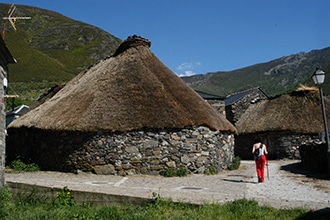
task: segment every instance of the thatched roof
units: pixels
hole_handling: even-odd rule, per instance
[[[86,71],[78,75],[50,99],[44,103],[13,122],[9,127],[32,127],[41,129],[87,131],[123,131],[136,130],[144,128],[154,129],[173,128],[182,128],[186,126],[203,125],[215,130],[236,132],[235,127],[222,115],[216,111],[194,91],[180,78],[169,69],[151,52],[147,43],[139,43],[135,40],[131,45],[124,42],[125,48],[121,48],[115,55],[98,63]]]
[[[246,134],[259,132],[280,131],[288,131],[300,133],[314,133],[316,134],[324,130],[321,104],[318,90],[303,90],[299,91],[296,91],[289,94],[282,95],[269,100],[263,100],[250,106],[237,122],[236,127],[240,134]],[[330,109],[330,101],[325,98],[325,105],[327,109]],[[330,115],[327,116],[328,120]]]

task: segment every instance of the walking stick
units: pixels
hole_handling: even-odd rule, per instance
[[[267,178],[269,181],[269,172],[268,163],[269,165],[268,160],[268,155],[266,155],[266,159],[267,173]]]

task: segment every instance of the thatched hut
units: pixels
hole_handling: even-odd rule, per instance
[[[250,105],[257,102],[261,100],[264,100],[269,98],[265,92],[260,88],[258,87],[254,87],[256,88],[245,89],[247,90],[240,91],[236,93],[228,95],[225,100],[225,109],[226,117],[232,124],[236,125],[236,123],[240,117],[246,110]]]
[[[272,98],[269,100],[263,100],[251,105],[241,117],[237,123],[237,129],[239,133],[235,139],[235,154],[239,156],[243,159],[252,159],[251,149],[255,135],[261,135],[268,147],[270,159],[279,159],[283,158],[296,159],[300,159],[299,148],[301,144],[315,140],[319,141],[319,133],[324,130],[321,105],[318,89],[314,88],[304,89],[295,91],[289,94],[286,94]],[[326,98],[325,102],[328,110],[330,107],[330,102]]]
[[[43,170],[75,171],[80,170],[101,173],[123,174],[136,173],[156,173],[167,168],[184,167],[193,172],[199,172],[211,166],[223,169],[230,163],[233,156],[233,135],[236,131],[235,127],[221,115],[217,112],[160,61],[149,49],[150,43],[147,39],[134,36],[129,38],[121,44],[113,56],[101,61],[80,74],[72,80],[49,100],[32,110],[22,117],[12,123],[8,129],[8,158],[13,159],[19,155],[40,165]]]

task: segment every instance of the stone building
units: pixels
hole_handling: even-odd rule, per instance
[[[261,135],[268,148],[269,154],[269,159],[281,159],[285,158],[292,159],[300,159],[299,148],[302,145],[311,142],[319,142],[319,133],[324,130],[319,94],[317,88],[306,88],[303,90],[299,90],[269,99],[260,101],[250,106],[240,118],[237,123],[238,134],[235,138],[235,155],[239,156],[243,159],[252,159],[251,151],[255,135]],[[330,106],[329,99],[325,99],[327,110]],[[326,117],[329,119],[329,109]]]
[[[156,174],[168,168],[183,168],[192,173],[201,173],[211,167],[215,167],[219,170],[225,169],[231,162],[234,154],[234,136],[236,129],[226,118],[215,110],[158,59],[150,50],[151,42],[141,37],[133,36],[124,41],[118,48],[114,55],[97,63],[74,78],[52,97],[42,104],[11,123],[8,128],[8,159],[12,160],[19,156],[23,159],[29,160],[38,164],[42,170],[51,170],[72,172],[83,171],[104,174],[126,175],[135,173]]]
[[[225,116],[225,97],[218,96],[216,95],[203,92],[199,91],[196,91],[198,95],[199,95],[206,101],[216,110],[221,114],[224,114]]]
[[[225,107],[226,117],[231,123],[235,125],[243,113],[247,110],[250,105],[260,101],[262,100],[266,100],[269,98],[266,94],[261,88],[257,87],[258,88],[252,88],[241,91],[234,94],[229,95],[225,100]]]
[[[3,39],[0,36],[0,80],[3,84],[3,86],[0,86],[0,95],[1,99],[0,108],[0,187],[2,187],[4,183],[5,161],[6,144],[5,143],[5,131],[6,117],[5,113],[6,105],[6,97],[5,99],[7,85],[8,65],[8,64],[12,63],[16,63],[15,59],[14,59],[6,45]]]

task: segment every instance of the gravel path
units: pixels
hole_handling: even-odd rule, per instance
[[[269,167],[270,179],[265,181],[264,183],[256,184],[247,184],[248,192],[248,198],[254,198],[262,204],[266,204],[275,207],[304,207],[314,209],[320,209],[330,207],[330,180],[321,179],[326,176],[313,177],[311,173],[306,173],[299,169],[299,161],[288,161],[269,161]]]
[[[254,161],[242,161],[240,169],[233,171],[225,171],[215,175],[190,175],[186,177],[177,177],[167,178],[159,176],[137,175],[127,176],[125,177],[108,175],[110,176],[97,175],[86,173],[77,174],[53,172],[11,173],[6,173],[5,178],[6,182],[24,185],[33,185],[37,186],[62,189],[65,185],[74,191],[99,193],[103,194],[143,198],[152,198],[155,193],[165,198],[170,198],[174,200],[199,204],[206,202],[219,202],[221,203],[242,198],[253,199],[257,200],[259,204],[268,205],[277,208],[283,208],[304,207],[309,209],[318,210],[330,207],[330,180],[322,179],[322,176],[313,177],[311,173],[305,173],[300,170],[298,165],[299,161],[286,160],[288,161],[269,161],[269,167],[270,179],[266,179],[264,183],[257,183]]]

